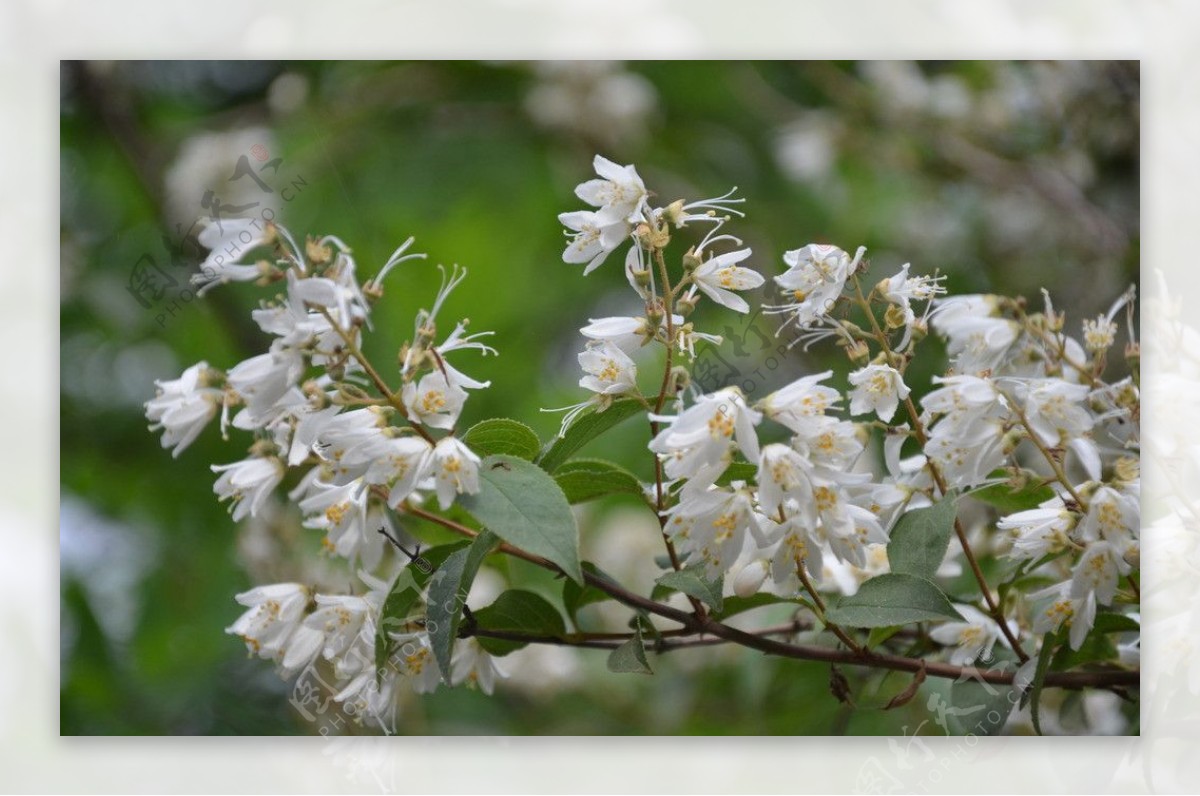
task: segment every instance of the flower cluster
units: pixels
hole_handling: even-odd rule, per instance
[[[394,540],[395,528],[388,510],[435,499],[444,510],[460,495],[479,491],[479,457],[453,433],[470,391],[490,386],[459,371],[449,362],[454,351],[497,353],[480,339],[491,333],[467,334],[464,320],[443,337],[437,328],[442,307],[467,272],[456,267],[447,273],[430,309],[418,311],[411,341],[399,352],[399,389],[392,389],[362,353],[362,332],[371,330],[371,308],[383,295],[383,279],[399,264],[426,256],[408,252],[412,238],[398,248],[374,277],[360,284],[351,250],[337,237],[310,238],[302,248],[282,225],[267,224],[250,231],[249,223],[236,219],[211,224],[200,238],[213,249],[197,281],[206,290],[227,280],[279,285],[283,290],[253,311],[253,320],[271,340],[268,350],[222,372],[203,361],[187,369],[179,379],[158,382],[158,395],[146,404],[147,417],[177,457],[219,413],[223,436],[232,428],[253,435],[248,458],[211,468],[219,475],[213,489],[237,520],[258,515],[290,471],[298,474],[287,498],[301,509],[304,526],[324,532],[324,549],[359,569],[363,594],[318,594],[309,586],[293,582],[261,586],[236,597],[248,609],[227,631],[242,638],[251,652],[275,662],[285,678],[323,666],[338,688],[334,700],[358,706],[358,715],[382,722],[390,713],[400,677],[422,692],[436,687],[439,677],[424,631],[390,637],[408,651],[396,665],[377,671],[375,661],[381,607],[404,562],[385,552],[385,533]],[[446,680],[477,682],[489,691],[496,672],[486,654],[464,643]],[[251,265],[241,262],[256,251],[270,255]]]
[[[332,236],[297,243],[283,227],[231,221],[206,229],[200,240],[214,248],[200,279],[204,291],[230,280],[280,285],[281,292],[252,312],[270,347],[224,372],[203,361],[159,386],[145,413],[176,456],[212,422],[253,435],[246,459],[216,466],[215,492],[237,520],[258,515],[286,478],[305,527],[322,531],[327,553],[346,559],[362,583],[352,594],[332,594],[302,583],[263,585],[236,596],[247,611],[227,629],[288,678],[319,672],[337,684],[333,699],[383,727],[392,724],[400,693],[468,682],[490,693],[500,671],[490,654],[528,643],[641,646],[645,611],[683,624],[671,643],[684,646],[697,627],[724,640],[752,637],[715,622],[705,607],[723,593],[786,603],[866,664],[896,662],[894,631],[867,635],[861,629],[910,624],[906,654],[945,656],[953,667],[992,662],[1002,639],[1029,684],[1038,659],[1113,631],[1136,635],[1140,554],[1139,391],[1132,289],[1072,337],[1050,300],[1036,313],[1022,300],[990,295],[948,296],[943,277],[912,274],[910,264],[870,286],[866,250],[813,243],[785,252],[774,282],[779,302],[763,307],[806,348],[831,340],[853,365],[805,374],[761,397],[732,385],[705,393],[691,379],[698,348],[723,345],[721,336],[697,329],[694,312],[703,301],[748,314],[747,293],[766,285],[742,240],[724,231],[743,201],[734,194],[657,206],[636,168],[595,157],[595,175],[574,192],[589,208],[559,215],[570,237],[562,259],[593,273],[618,249],[639,310],[628,316],[593,318],[580,328],[579,381],[588,398],[565,408],[558,439],[543,448],[532,430],[508,419],[493,422],[519,437],[500,450],[544,451],[525,460],[490,460],[481,491],[481,457],[455,433],[469,392],[490,386],[459,371],[459,350],[496,354],[461,322],[442,335],[438,319],[465,270],[446,270],[431,308],[420,310],[393,372],[380,372],[362,352],[362,338],[389,271],[419,256],[402,244],[374,277],[360,284],[350,248]],[[417,514],[464,535],[493,539],[437,513],[480,491],[466,508],[507,544],[479,552],[517,555],[637,610],[634,633],[589,635],[579,624],[568,634],[556,608],[531,591],[510,591],[504,620],[538,619],[530,632],[488,626],[457,605],[449,633],[421,613],[429,562],[402,548],[394,516]],[[665,551],[658,587],[684,592],[694,611],[683,623],[678,610],[642,597],[580,563],[566,484],[580,481],[585,500],[618,491],[639,493],[657,521]],[[580,448],[605,422],[578,422],[619,405],[618,419],[641,413],[649,426],[646,482],[616,464],[591,459],[566,462],[552,453]],[[495,467],[511,471],[531,496],[503,493],[505,512],[482,521]],[[950,367],[931,380],[910,367],[931,332],[944,339]],[[864,597],[915,588],[921,608],[863,618],[851,608],[879,609]],[[1125,311],[1129,375],[1108,382],[1111,352]],[[1105,665],[1128,666],[1139,643],[1129,638]],[[771,650],[812,658],[810,649],[774,641]],[[551,512],[566,518],[558,527],[533,527]],[[518,503],[535,497],[539,509],[525,514]],[[472,433],[477,451],[496,453]],[[515,515],[520,529],[500,528]]]

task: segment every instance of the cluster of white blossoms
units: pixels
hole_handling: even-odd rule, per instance
[[[302,511],[304,526],[324,532],[323,547],[358,570],[364,588],[360,594],[319,594],[300,582],[263,585],[236,597],[248,609],[227,631],[242,638],[251,652],[277,663],[282,677],[311,674],[333,684],[335,700],[352,706],[356,715],[385,725],[394,710],[396,690],[402,680],[419,692],[435,689],[440,676],[424,630],[389,635],[401,651],[377,669],[376,646],[383,600],[408,560],[386,552],[385,536],[397,538],[388,509],[435,499],[444,510],[460,495],[478,492],[479,457],[453,433],[469,391],[489,386],[460,372],[449,361],[454,352],[470,348],[484,355],[496,353],[480,339],[490,333],[466,334],[466,320],[441,337],[437,325],[444,303],[466,274],[465,268],[446,273],[431,308],[417,314],[412,340],[400,351],[399,388],[394,391],[361,353],[363,329],[371,329],[371,307],[383,294],[383,280],[397,265],[426,255],[409,253],[412,238],[401,245],[374,277],[360,284],[351,250],[335,236],[307,240],[303,249],[281,225],[234,219],[211,224],[199,239],[213,249],[195,281],[207,289],[227,281],[255,281],[284,288],[252,313],[254,321],[272,339],[268,350],[223,372],[203,361],[187,369],[179,379],[157,382],[158,394],[145,405],[152,431],[162,431],[162,444],[178,456],[219,413],[223,436],[232,428],[254,436],[245,460],[213,466],[216,496],[229,503],[233,520],[257,515],[291,471],[296,484],[286,495]],[[459,645],[447,682],[473,682],[490,691],[497,669],[474,642]],[[246,263],[254,252],[273,256]]]
[[[732,191],[716,198],[656,205],[636,168],[595,157],[596,176],[575,189],[590,208],[559,215],[569,238],[562,260],[592,273],[619,249],[639,313],[591,319],[583,327],[579,385],[590,396],[567,408],[558,436],[567,437],[582,416],[623,406],[616,419],[645,412],[655,479],[645,484],[614,464],[624,491],[640,492],[658,520],[674,584],[708,581],[688,590],[697,634],[712,629],[698,593],[712,598],[714,583],[744,599],[766,590],[771,600],[809,608],[820,626],[871,665],[867,644],[832,621],[822,591],[850,598],[877,577],[931,591],[944,619],[912,635],[924,651],[961,666],[990,660],[998,640],[1013,649],[1031,679],[1036,650],[1081,649],[1091,633],[1136,632],[1140,556],[1139,389],[1132,289],[1072,338],[1050,300],[1036,313],[1021,300],[991,295],[946,296],[943,277],[912,275],[908,263],[892,276],[864,286],[866,251],[813,243],[786,252],[774,282],[781,300],[763,308],[806,349],[830,340],[854,364],[847,374],[806,373],[761,398],[729,386],[704,394],[691,378],[698,348],[722,345],[722,337],[697,329],[693,313],[704,300],[741,314],[751,311],[746,295],[766,284],[741,239],[722,231],[743,201]],[[449,654],[430,617],[398,615],[423,604],[429,562],[402,548],[392,516],[414,512],[470,536],[473,530],[431,512],[480,491],[480,458],[455,432],[469,392],[490,386],[459,371],[459,350],[496,354],[462,321],[442,335],[438,318],[465,270],[447,271],[430,309],[421,309],[394,371],[380,373],[361,351],[387,273],[414,257],[406,240],[374,277],[360,284],[350,249],[334,236],[307,240],[302,248],[280,225],[232,220],[205,229],[200,241],[214,248],[197,281],[206,290],[231,280],[279,285],[283,291],[252,312],[270,347],[224,372],[203,361],[159,386],[145,413],[176,456],[219,416],[223,436],[232,428],[253,435],[246,459],[216,466],[215,492],[237,520],[258,515],[286,478],[305,527],[321,531],[328,554],[344,558],[362,583],[349,594],[326,594],[300,582],[265,585],[236,596],[247,611],[227,629],[287,677],[319,677],[354,715],[389,727],[403,688],[423,694],[443,682],[472,684],[489,693],[501,672],[479,639],[568,644],[596,639],[543,626],[530,635],[481,625],[466,610]],[[893,552],[905,553],[900,524],[942,523],[921,540],[919,572],[892,572]],[[561,482],[553,479],[554,441],[525,474],[562,501],[567,536],[577,533]],[[909,367],[931,331],[944,340],[951,368],[932,379]],[[679,611],[646,600],[599,576],[583,581],[623,603],[678,621]],[[1126,377],[1106,382],[1122,309],[1127,314]],[[497,527],[508,545],[500,550],[568,575],[567,565],[521,549]],[[953,608],[934,578],[974,577]],[[671,239],[695,233],[695,241],[668,263]],[[561,446],[574,450],[598,433],[588,429]],[[1126,639],[1119,663],[1127,666],[1139,643]],[[538,450],[536,433],[524,428],[524,447]],[[391,600],[398,587],[415,590],[410,599]],[[642,644],[640,628],[621,644]],[[640,381],[639,366],[657,371]]]
[[[671,373],[663,385],[677,412],[661,415],[662,400],[639,392],[634,354],[652,342],[693,355],[697,340],[720,345],[720,337],[696,332],[686,318],[701,296],[741,313],[749,306],[736,292],[761,286],[765,279],[742,263],[752,254],[730,235],[717,232],[729,218],[733,192],[717,199],[655,208],[637,170],[596,157],[597,178],[579,186],[576,195],[598,209],[560,215],[572,236],[563,258],[592,272],[617,248],[630,243],[625,276],[647,305],[644,316],[595,319],[580,331],[590,342],[579,358],[592,399],[572,407],[563,429],[589,407],[601,412],[618,396],[646,403],[652,423],[665,424],[649,443],[666,481],[646,489],[683,564],[700,566],[710,579],[736,571],[731,590],[745,597],[767,586],[782,596],[802,596],[809,584],[852,594],[863,581],[889,570],[886,547],[891,529],[905,512],[998,484],[1016,487],[1031,480],[1054,496],[1037,508],[1000,517],[989,539],[1029,577],[1059,581],[1023,597],[1026,602],[983,611],[970,603],[957,606],[964,621],[943,624],[932,631],[933,640],[955,647],[951,660],[963,664],[988,654],[1003,631],[1029,637],[1068,627],[1071,647],[1079,649],[1100,607],[1112,605],[1120,579],[1136,568],[1138,554],[1137,385],[1130,377],[1111,385],[1102,381],[1107,351],[1117,336],[1116,314],[1132,297],[1127,293],[1106,315],[1082,324],[1082,343],[1062,332],[1063,319],[1050,304],[1036,316],[1012,299],[981,295],[946,297],[941,277],[912,275],[908,264],[864,293],[859,277],[867,268],[863,246],[852,255],[834,245],[810,244],[783,254],[784,271],[773,278],[784,300],[764,308],[809,347],[820,340],[835,340],[857,365],[844,389],[833,386],[833,372],[807,375],[753,403],[735,387],[698,395],[685,374]],[[931,328],[945,339],[953,368],[917,401],[904,378],[908,363]],[[672,231],[694,221],[711,222],[708,233],[682,257],[682,278],[672,286],[662,256]],[[787,429],[788,441],[763,443],[758,436],[764,418]],[[883,432],[883,466],[865,454],[872,432]],[[960,573],[953,546],[943,569]],[[718,255],[710,249],[727,241],[735,248]],[[870,327],[850,314],[868,314]]]

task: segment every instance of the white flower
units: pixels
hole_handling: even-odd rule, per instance
[[[613,344],[626,353],[631,353],[654,339],[657,330],[650,323],[646,317],[626,317],[619,316],[588,320],[590,324],[580,329],[581,334],[590,339]]]
[[[263,658],[280,660],[294,631],[303,619],[311,594],[308,588],[298,583],[280,583],[257,587],[247,592],[237,594],[235,598],[238,603],[249,608],[225,632],[241,637],[246,643],[249,650]]]
[[[1120,576],[1130,572],[1131,568],[1114,544],[1106,541],[1095,541],[1089,545],[1075,566],[1071,582],[1071,596],[1078,597],[1092,594],[1100,605],[1109,605],[1113,601]]]
[[[854,272],[866,251],[863,246],[858,249],[853,260],[840,248],[827,245],[809,244],[801,248],[786,252],[782,258],[789,269],[784,273],[774,277],[776,283],[787,292],[792,300],[770,310],[791,314],[796,324],[802,328],[825,316],[832,308],[841,294],[847,280]]]
[[[933,628],[928,632],[931,638],[941,644],[956,647],[950,657],[950,664],[961,666],[973,664],[982,654],[985,660],[990,659],[992,649],[1001,632],[995,621],[971,605],[956,605],[955,608],[965,621],[959,622],[946,622]]]
[[[383,432],[388,420],[380,407],[371,406],[360,409],[343,412],[325,420],[315,435],[312,450],[323,460],[322,479],[341,486],[364,475],[376,460],[381,447],[388,438]]]
[[[449,382],[444,374],[438,371],[426,374],[417,384],[411,381],[404,385],[402,397],[411,419],[433,428],[448,429],[452,428],[457,420],[467,396],[463,389]]]
[[[804,519],[808,525],[815,524],[815,516],[812,512],[813,495],[810,477],[812,464],[792,448],[780,443],[773,443],[763,447],[759,463],[757,480],[759,485],[758,498],[760,506],[767,515],[774,518],[783,510],[788,501],[794,501],[805,515]]]
[[[1096,607],[1096,596],[1094,592],[1089,592],[1084,596],[1072,596],[1070,592],[1071,582],[1067,581],[1027,595],[1029,599],[1035,601],[1050,597],[1054,598],[1045,608],[1035,615],[1032,628],[1034,633],[1054,632],[1065,626],[1069,627],[1069,641],[1072,649],[1077,650],[1081,647],[1095,621]]]
[[[253,457],[235,463],[211,466],[212,471],[222,473],[214,485],[214,491],[223,502],[226,498],[231,500],[230,510],[234,521],[239,521],[248,515],[255,516],[265,500],[282,479],[285,471],[283,463],[273,457]]]
[[[864,449],[864,445],[859,436],[858,427],[853,423],[830,417],[816,417],[792,438],[792,446],[812,463],[821,466],[834,473],[843,470],[848,470]],[[839,478],[845,478],[849,473],[840,473]]]
[[[502,678],[507,676],[487,651],[482,648],[477,639],[469,638],[457,641],[451,663],[451,683],[456,686],[465,683],[469,686],[476,686],[485,694],[489,695],[493,693],[495,681],[498,676]]]
[[[479,490],[478,469],[481,459],[456,437],[448,436],[440,440],[433,449],[432,465],[440,507],[444,510],[450,508],[456,494],[476,494]]]
[[[489,354],[498,355],[495,349],[479,341],[479,338],[491,335],[495,332],[488,331],[480,332],[470,335],[465,334],[467,323],[464,321],[457,324],[454,330],[441,345],[437,345],[434,349],[440,358],[439,369],[444,370],[445,374],[452,385],[466,389],[482,389],[490,386],[490,382],[481,382],[471,378],[452,367],[445,359],[445,355],[453,351],[468,349],[478,350],[483,357]]]
[[[670,479],[683,478],[693,479],[703,474],[702,480],[711,483],[725,468],[731,460],[732,448],[736,444],[748,461],[757,461],[759,457],[758,441],[753,427],[761,420],[761,414],[747,407],[739,389],[731,387],[699,398],[695,404],[676,417],[652,416],[652,420],[671,422],[649,444],[650,449],[664,458],[666,473]]]
[[[867,549],[872,544],[882,544],[888,542],[888,538],[874,513],[850,502],[835,482],[815,480],[813,491],[815,508],[820,519],[820,525],[814,532],[817,538],[827,543],[835,556],[840,560],[861,568],[865,566]]]
[[[908,397],[910,391],[903,381],[901,374],[891,366],[872,364],[850,373],[849,382],[856,387],[851,393],[850,415],[858,415],[874,411],[884,422],[890,422],[900,401]]]
[[[412,494],[418,483],[429,474],[433,449],[428,441],[420,437],[406,435],[381,440],[378,445],[372,446],[373,460],[362,479],[367,483],[383,485],[389,487],[388,504],[393,509]]]
[[[145,403],[147,419],[151,421],[150,431],[163,430],[161,442],[163,448],[172,448],[172,457],[177,457],[193,441],[216,414],[223,401],[223,391],[208,385],[214,373],[205,362],[200,362],[186,369],[177,380],[156,380],[157,396]]]
[[[576,211],[559,214],[559,221],[571,231],[571,239],[563,253],[564,262],[572,264],[587,263],[583,275],[588,274],[600,266],[611,252],[621,245],[630,235],[630,225],[622,219],[605,224],[601,221],[598,213],[590,211]]]
[[[761,588],[769,573],[770,561],[760,558],[752,561],[740,570],[733,583],[733,590],[736,595],[744,599],[755,595]]]
[[[409,679],[411,685],[416,693],[430,693],[436,690],[441,681],[441,675],[433,654],[428,633],[390,633],[391,638],[396,642],[398,651],[391,659],[398,667],[401,674]]]
[[[317,609],[304,620],[304,626],[320,631],[324,639],[323,650],[324,657],[331,660],[345,653],[364,631],[374,636],[375,626],[372,617],[379,607],[363,597],[347,595],[316,595]]]
[[[1080,537],[1088,542],[1102,540],[1110,542],[1123,552],[1123,556],[1128,560],[1131,550],[1136,554],[1140,532],[1140,506],[1136,496],[1123,493],[1106,485],[1097,489],[1088,501],[1088,512],[1080,526]]]
[[[1004,447],[1005,431],[1003,417],[974,417],[962,422],[941,421],[935,426],[924,448],[924,452],[942,471],[950,485],[970,487],[983,483],[993,471],[1002,466],[1007,461]]]
[[[576,187],[575,194],[583,201],[599,209],[596,215],[598,223],[602,226],[621,221],[635,223],[639,220],[646,203],[647,193],[645,186],[633,165],[621,166],[597,154],[592,162],[599,179],[588,180]]]
[[[202,295],[217,285],[235,281],[252,281],[264,275],[258,264],[241,264],[240,260],[253,250],[274,241],[277,228],[271,224],[265,224],[257,218],[229,218],[221,220],[212,220],[197,236],[198,242],[210,251],[199,272],[191,277],[192,283],[201,286],[197,294]]]
[[[1017,512],[1001,518],[997,523],[996,529],[1009,532],[1013,540],[1013,546],[1009,556],[1020,559],[1036,559],[1048,554],[1067,549],[1070,545],[1070,533],[1076,522],[1076,515],[1068,511],[1060,498],[1054,498],[1037,508]]]
[[[1008,354],[1020,331],[1020,326],[1014,321],[994,316],[999,310],[998,297],[989,295],[961,295],[939,300],[930,320],[936,331],[948,339],[947,352],[953,359],[956,370],[960,373],[969,375],[996,370]]]
[[[735,562],[743,547],[747,529],[762,545],[766,542],[754,510],[750,491],[744,488],[729,490],[715,487],[703,492],[686,486],[679,503],[670,510],[666,530],[676,542],[681,552],[689,554],[704,563],[708,577],[714,578],[724,573]]]
[[[1063,441],[1078,437],[1093,427],[1094,420],[1083,404],[1091,389],[1085,385],[1072,384],[1060,379],[1048,378],[1036,381],[1028,390],[1025,399],[1025,415],[1032,430],[1046,446],[1055,447]]]
[[[824,567],[823,542],[816,530],[816,521],[811,517],[813,510],[799,503],[800,511],[790,516],[782,523],[772,523],[773,530],[770,535],[779,538],[771,554],[770,567],[772,580],[776,585],[790,593],[798,592],[802,587],[797,568],[803,566],[808,572],[821,573]]]
[[[244,399],[252,417],[256,421],[265,418],[278,401],[296,384],[304,370],[304,360],[299,351],[282,347],[241,362],[229,371],[227,376],[228,384]]]
[[[752,289],[761,286],[765,280],[759,273],[751,269],[736,265],[751,256],[751,250],[748,248],[715,256],[700,264],[692,273],[692,279],[696,287],[715,302],[738,312],[745,313],[749,312],[749,305],[745,300],[731,291],[738,291]]]
[[[600,395],[617,395],[637,391],[636,366],[631,358],[612,342],[592,343],[578,355],[578,361],[585,374],[579,381],[579,385]]]
[[[355,558],[367,543],[375,548],[372,566],[377,563],[382,551],[382,537],[366,528],[366,516],[369,493],[359,479],[343,486],[332,486],[319,481],[314,483],[312,494],[299,502],[299,507],[305,514],[304,527],[318,529],[326,531],[325,548],[347,558]]]
[[[766,416],[797,433],[801,433],[814,424],[814,418],[822,417],[828,409],[835,407],[841,396],[838,390],[819,384],[832,375],[832,370],[821,373],[803,377],[767,396],[760,404]]]
[[[902,307],[911,312],[910,301],[927,301],[947,292],[941,285],[942,277],[917,276],[913,277],[909,276],[910,264],[905,263],[896,275],[880,283],[879,288],[880,293],[889,301]]]

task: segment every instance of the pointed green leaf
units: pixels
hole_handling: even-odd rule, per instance
[[[789,604],[798,607],[796,601],[765,592],[760,592],[749,597],[731,596],[723,599],[723,606],[721,610],[713,612],[712,617],[720,622],[728,618],[744,612],[768,605]]]
[[[1003,514],[1007,514],[1034,508],[1055,496],[1053,489],[1048,485],[1041,483],[1040,477],[1035,473],[1026,470],[1024,474],[1029,480],[1025,486],[1015,489],[1008,483],[998,483],[970,492],[970,496],[995,507]],[[990,477],[1004,478],[1011,476],[1007,471],[999,470],[992,473]]]
[[[537,456],[541,448],[541,443],[536,433],[528,426],[518,421],[506,418],[496,418],[482,421],[469,429],[462,439],[467,446],[481,457],[494,454],[505,454],[531,461]]]
[[[434,655],[445,682],[450,682],[450,666],[453,648],[462,616],[462,609],[478,569],[485,557],[499,541],[494,534],[484,530],[468,546],[452,552],[430,578],[426,614],[426,626]]]
[[[658,578],[656,582],[662,586],[700,600],[711,607],[715,611],[720,612],[723,607],[722,591],[723,587],[723,578],[719,577],[714,581],[707,580],[703,576],[702,572],[695,569],[688,568],[680,571],[671,571]]]
[[[579,628],[577,612],[586,605],[611,599],[607,593],[588,584],[582,584],[566,579],[563,586],[563,603],[572,622]],[[591,562],[583,562],[581,566],[584,571],[591,575],[616,585],[616,581],[610,576]]]
[[[484,458],[479,468],[480,490],[477,494],[462,496],[461,503],[478,521],[502,539],[529,552],[542,556],[559,566],[570,577],[579,582],[583,582],[579,559],[579,538],[576,523],[566,498],[554,479],[536,465],[513,456],[492,455]]]
[[[533,636],[562,637],[567,631],[561,614],[544,598],[531,592],[522,590],[510,590],[504,592],[490,605],[474,613],[475,620],[479,629],[523,634]],[[476,641],[492,655],[503,656],[525,646],[527,642],[478,636]]]
[[[932,579],[945,557],[956,516],[954,498],[947,497],[930,507],[915,509],[902,515],[892,532],[886,548],[891,572]]]
[[[424,616],[423,603],[425,588],[437,568],[454,552],[471,545],[467,540],[435,547],[420,552],[419,558],[428,564],[428,573],[421,567],[411,563],[400,572],[391,586],[383,604],[376,634],[376,672],[382,671],[396,643],[390,638],[389,632],[402,632],[407,624],[414,620]]]
[[[727,486],[736,480],[750,482],[754,482],[757,477],[757,465],[746,462],[733,462],[726,469],[717,479],[715,483],[719,486]]]
[[[611,462],[599,459],[573,459],[560,466],[552,475],[566,496],[569,503],[574,504],[612,494],[624,493],[642,496],[642,487],[636,476],[627,470]]]
[[[1004,727],[1008,717],[1018,701],[1013,694],[1014,686],[986,683],[978,679],[970,677],[953,682],[950,686],[949,700],[952,710],[947,711],[950,721],[959,734],[973,733],[980,736],[990,736],[999,733]],[[1011,669],[1016,665],[1012,653],[997,649],[990,668]]]
[[[548,472],[553,472],[578,450],[604,432],[631,417],[644,411],[644,405],[633,399],[621,399],[614,402],[602,411],[592,411],[580,416],[569,426],[561,437],[554,438],[546,447],[536,462]]]
[[[826,611],[827,620],[836,624],[854,627],[870,628],[948,618],[961,621],[961,617],[955,610],[943,592],[931,581],[913,575],[890,573],[875,577],[863,583],[855,595],[842,597]]]
[[[640,627],[635,632],[634,637],[625,642],[611,652],[607,660],[607,667],[610,671],[618,673],[630,673],[653,674],[645,653]]]

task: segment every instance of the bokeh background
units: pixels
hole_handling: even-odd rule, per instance
[[[240,612],[231,595],[254,584],[296,577],[329,566],[317,557],[319,537],[286,512],[237,528],[211,494],[211,463],[237,460],[244,452],[211,430],[175,461],[160,447],[141,413],[156,378],[170,378],[200,358],[224,368],[264,349],[267,340],[248,318],[264,290],[236,285],[172,305],[198,260],[191,225],[219,199],[225,207],[271,207],[294,233],[334,233],[353,246],[362,272],[370,274],[410,234],[432,261],[393,274],[369,351],[385,362],[411,332],[412,314],[430,301],[439,279],[432,262],[461,263],[472,271],[446,310],[495,333],[500,354],[463,369],[494,384],[468,402],[464,424],[495,415],[519,418],[548,438],[560,420],[538,409],[577,402],[575,355],[583,319],[623,312],[629,292],[614,263],[585,278],[560,260],[563,241],[555,215],[579,207],[572,186],[588,177],[593,153],[634,164],[661,199],[714,197],[737,185],[749,217],[730,228],[755,249],[758,269],[775,274],[781,252],[814,241],[868,247],[878,277],[909,261],[916,273],[945,272],[952,292],[998,291],[1038,297],[1043,286],[1074,319],[1101,311],[1139,272],[1139,73],[1134,62],[1012,62],[297,63],[257,62],[64,62],[61,77],[61,728],[62,734],[298,734],[312,729],[287,702],[287,689],[264,662],[247,659],[243,644],[221,632]],[[919,705],[891,713],[871,708],[903,684],[853,681],[866,703],[854,712],[830,696],[828,668],[731,649],[674,654],[658,660],[654,678],[608,674],[601,653],[529,650],[491,698],[462,688],[412,700],[403,707],[403,730],[421,733],[898,733],[925,717]],[[619,502],[591,507],[584,519],[585,551],[630,583],[650,583],[658,539],[644,519]],[[159,267],[180,285],[145,307],[127,288],[137,265]],[[644,430],[628,425],[595,452],[637,467],[644,451]],[[263,154],[278,167],[261,174],[269,195],[249,177],[229,181],[243,154],[257,167]],[[781,372],[800,373],[828,364],[796,349]],[[484,573],[483,591],[528,573],[500,568]],[[729,316],[700,312],[697,325],[721,332]],[[741,327],[727,331],[748,341],[758,334]]]

